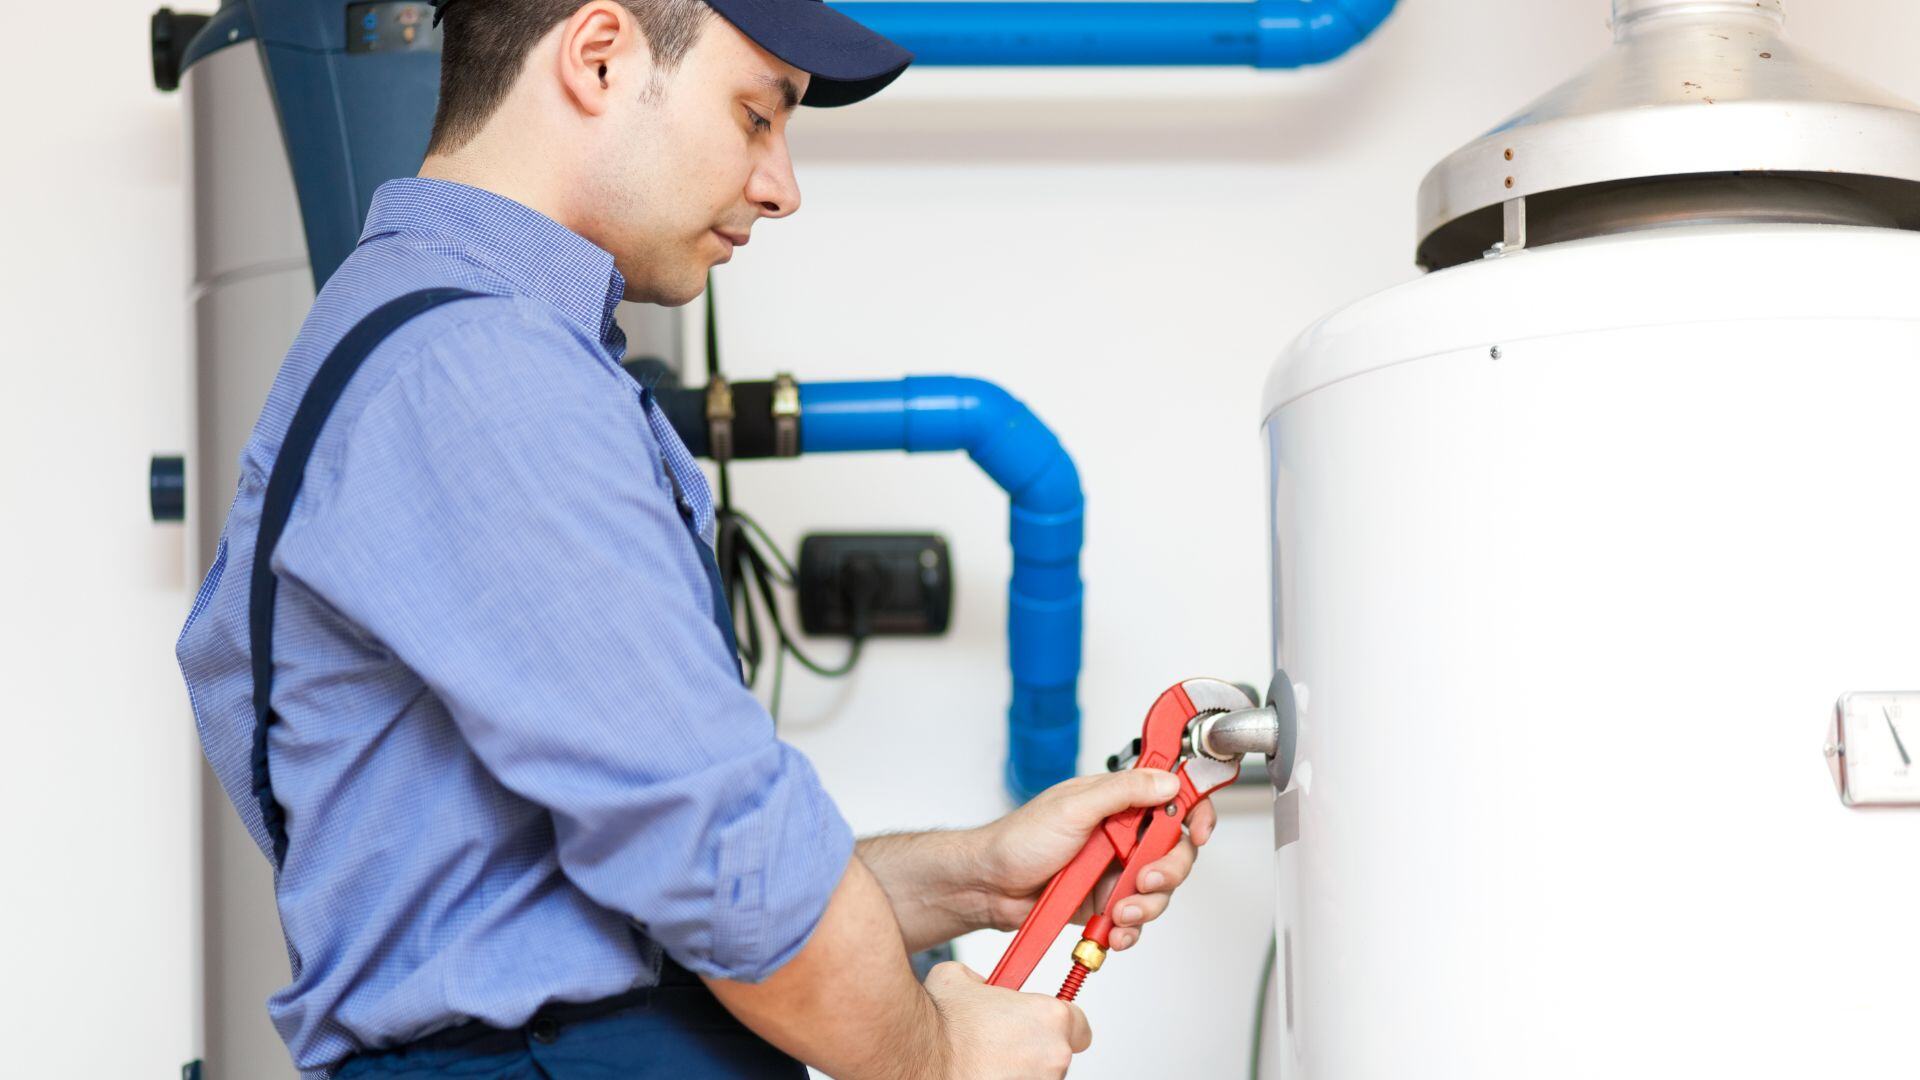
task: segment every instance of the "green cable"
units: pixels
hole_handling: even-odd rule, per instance
[[[1249,1080],[1261,1080],[1260,1066],[1263,1046],[1264,1026],[1268,994],[1267,989],[1272,980],[1277,960],[1277,935],[1270,939],[1263,964],[1256,996],[1256,1003],[1250,1054]]]

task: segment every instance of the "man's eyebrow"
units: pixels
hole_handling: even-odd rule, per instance
[[[792,80],[784,76],[766,72],[756,73],[755,79],[766,87],[778,93],[782,100],[782,110],[790,112],[796,108],[801,96]]]

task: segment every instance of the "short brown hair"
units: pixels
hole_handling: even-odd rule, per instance
[[[439,98],[427,153],[453,151],[473,138],[505,99],[535,43],[553,27],[582,7],[585,0],[461,0],[447,8],[443,26]],[[701,0],[618,0],[635,18],[648,43],[656,73],[673,70],[695,41],[711,9]]]

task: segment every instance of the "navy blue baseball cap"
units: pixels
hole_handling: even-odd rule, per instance
[[[820,0],[705,0],[708,6],[768,53],[812,76],[801,105],[827,107],[851,104],[873,95],[896,79],[914,59],[912,53]],[[433,0],[435,25],[460,0]]]
[[[812,76],[801,104],[809,106],[830,107],[855,103],[878,92],[897,78],[913,60],[912,53],[820,0],[705,0],[710,7],[768,53]]]

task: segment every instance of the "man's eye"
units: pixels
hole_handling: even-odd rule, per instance
[[[771,130],[771,122],[751,108],[747,108],[746,112],[753,128],[757,133]]]

